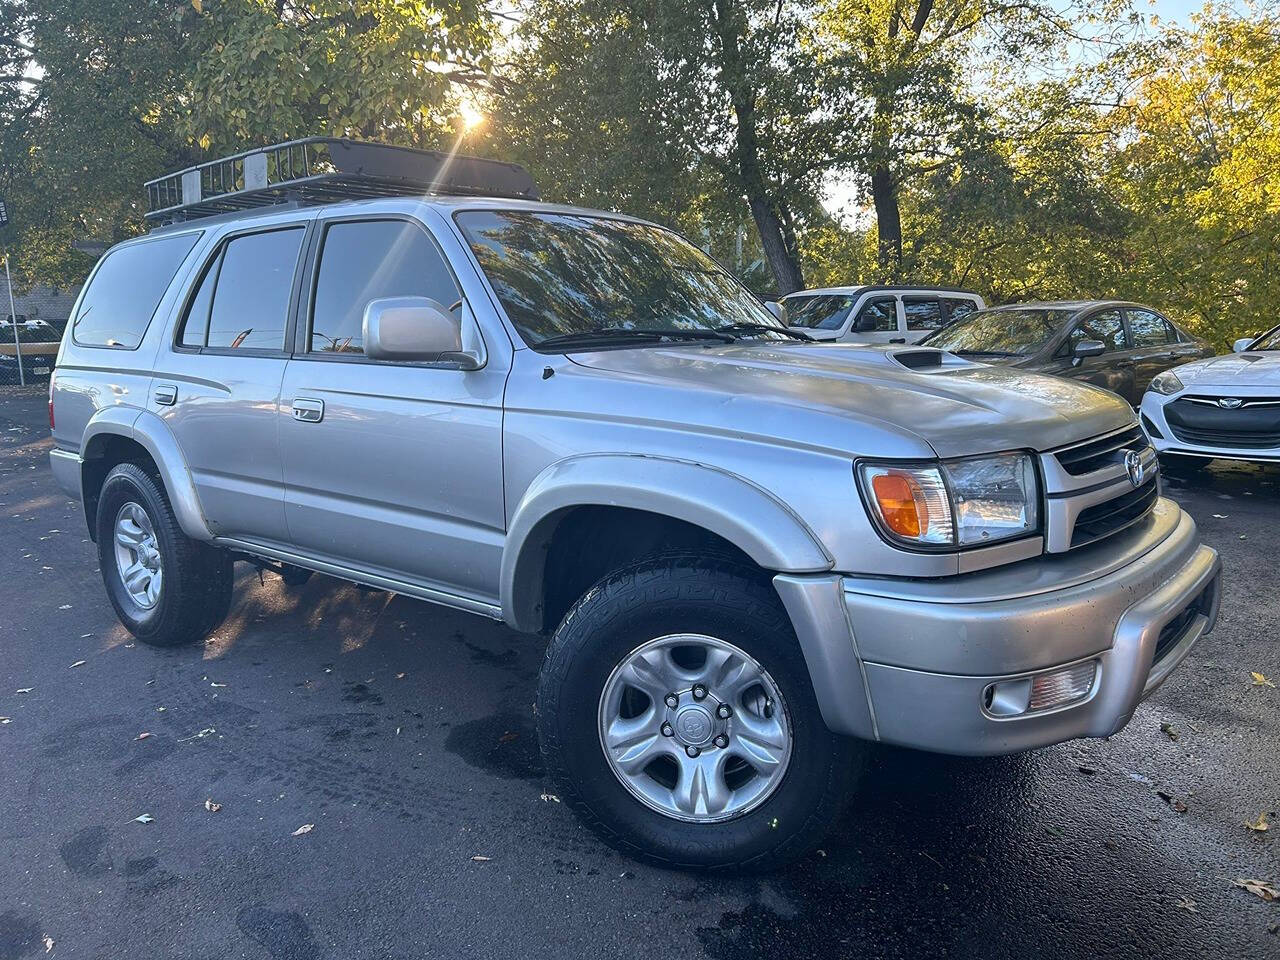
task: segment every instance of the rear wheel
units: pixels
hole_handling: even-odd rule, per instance
[[[552,640],[540,681],[537,707],[540,738],[548,770],[569,803],[607,841],[634,855],[663,865],[702,868],[772,868],[804,854],[818,844],[840,812],[862,765],[862,745],[831,733],[822,721],[800,650],[780,601],[758,572],[730,561],[680,556],[657,559],[624,569],[600,582],[569,612]]]
[[[108,596],[122,624],[138,639],[153,645],[172,645],[204,639],[226,616],[232,596],[232,558],[226,552],[188,538],[181,531],[163,489],[152,476],[133,463],[123,463],[111,469],[103,483],[96,516],[99,562]]]

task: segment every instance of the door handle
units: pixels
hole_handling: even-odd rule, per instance
[[[160,405],[171,405],[175,404],[177,397],[177,386],[170,384],[160,384],[155,387],[153,391],[153,397],[156,403]]]
[[[324,406],[323,400],[307,398],[296,398],[292,405],[292,414],[294,419],[301,422],[312,423],[320,422],[323,418]]]

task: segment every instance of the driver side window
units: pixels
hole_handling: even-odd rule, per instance
[[[898,326],[896,308],[896,301],[892,298],[883,298],[870,301],[863,305],[858,314],[854,329],[859,332],[898,332]]]
[[[453,276],[433,241],[419,225],[403,220],[362,220],[331,223],[325,230],[315,286],[310,333],[309,352],[317,353],[363,354],[363,313],[369,301],[390,297],[420,296],[436,300],[446,311],[458,307],[461,296]]]
[[[1071,355],[1078,343],[1087,340],[1101,341],[1109,352],[1129,349],[1129,343],[1119,310],[1108,310],[1088,317],[1078,322],[1069,335],[1065,351],[1066,355]]]

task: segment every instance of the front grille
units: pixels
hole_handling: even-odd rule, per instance
[[[1257,449],[1280,447],[1280,403],[1268,397],[1240,398],[1241,405],[1233,409],[1220,408],[1215,398],[1201,397],[1182,397],[1166,406],[1164,411],[1166,419],[1176,439],[1184,443],[1200,446]]]
[[[1135,426],[1130,429],[1055,452],[1055,457],[1066,472],[1073,476],[1079,476],[1099,469],[1107,464],[1122,462],[1124,453],[1129,450],[1141,450],[1147,447],[1148,443],[1140,427]]]
[[[1158,482],[1153,478],[1140,487],[1129,491],[1119,496],[1083,509],[1077,516],[1072,533],[1070,545],[1073,549],[1096,541],[1116,533],[1142,519],[1153,507],[1158,497]]]

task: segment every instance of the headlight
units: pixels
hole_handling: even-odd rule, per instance
[[[862,463],[858,469],[864,496],[877,524],[890,539],[908,545],[937,549],[974,546],[1027,535],[1038,528],[1039,490],[1033,458],[1026,454],[1006,454],[997,456],[948,461],[926,466]]]
[[[1166,370],[1155,377],[1149,385],[1149,389],[1163,395],[1171,395],[1184,389],[1184,385],[1178,376],[1171,370]]]

